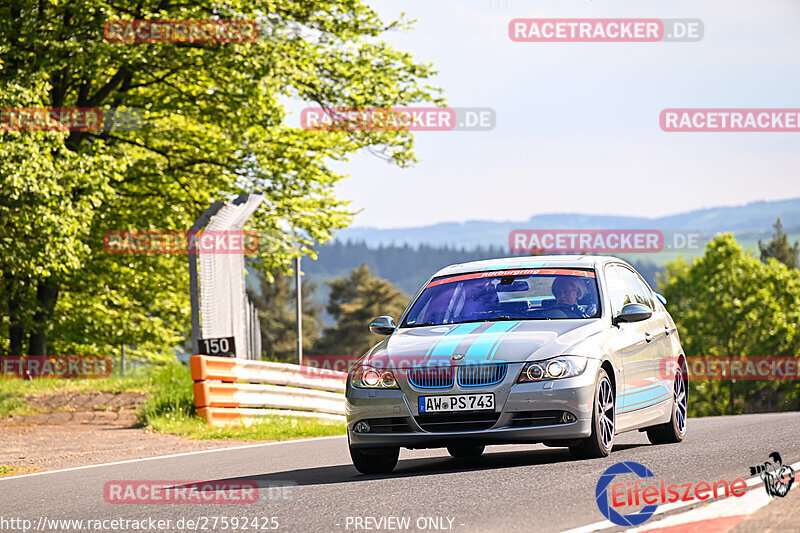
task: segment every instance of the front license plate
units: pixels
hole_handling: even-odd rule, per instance
[[[418,398],[419,413],[448,412],[468,411],[483,410],[493,410],[495,406],[494,401],[494,396],[491,392],[487,394],[447,395],[429,396],[422,396]]]

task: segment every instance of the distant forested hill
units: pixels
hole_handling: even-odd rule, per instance
[[[391,245],[371,247],[364,242],[345,242],[335,241],[330,244],[317,248],[319,256],[317,260],[305,259],[302,265],[303,272],[315,279],[329,279],[346,275],[354,268],[364,263],[379,276],[388,280],[409,295],[413,295],[421,285],[436,271],[449,265],[463,262],[509,256],[508,252],[501,247],[480,247],[470,250],[460,249],[455,247],[422,245],[415,247],[404,245],[399,246]]]
[[[323,289],[324,281],[349,274],[352,269],[364,262],[379,276],[388,280],[409,295],[413,295],[426,280],[436,271],[448,265],[479,260],[506,257],[510,255],[504,247],[479,247],[471,250],[446,246],[421,245],[414,247],[407,245],[388,245],[373,247],[363,242],[335,242],[318,248],[318,260],[303,259],[302,270]],[[630,261],[649,282],[654,285],[655,272],[659,269],[652,261]]]
[[[776,201],[759,201],[740,206],[720,207],[696,210],[680,214],[654,218],[577,214],[536,214],[526,221],[484,221],[448,222],[419,227],[380,229],[368,227],[356,227],[344,229],[337,233],[337,240],[359,242],[363,241],[372,247],[384,244],[400,245],[404,244],[417,245],[451,246],[471,248],[480,247],[501,247],[508,251],[508,233],[515,229],[628,229],[689,230],[698,231],[710,237],[720,232],[734,232],[741,242],[740,234],[746,233],[757,238],[770,238],[775,219],[780,217],[786,232],[791,235],[800,232],[800,199]]]

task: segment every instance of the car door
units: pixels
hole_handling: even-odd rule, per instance
[[[678,363],[674,348],[673,337],[678,335],[666,309],[657,299],[654,292],[643,278],[637,274],[637,279],[647,299],[646,303],[653,311],[652,321],[653,325],[651,332],[651,343],[656,344],[657,352],[657,357],[655,369],[655,384],[660,387],[659,396],[670,396],[672,393],[674,365]]]
[[[623,414],[636,410],[642,391],[650,390],[654,382],[652,354],[645,334],[648,330],[649,326],[643,322],[619,323],[614,334],[610,340],[609,348],[614,352],[619,362],[619,368],[623,371],[617,377],[616,414]],[[613,263],[605,266],[605,279],[610,305],[611,317],[617,316],[624,305],[635,302],[633,293],[621,276],[618,268]],[[618,425],[619,430],[625,429]]]
[[[670,398],[669,390],[664,388],[661,381],[657,377],[662,359],[666,356],[665,349],[666,331],[664,325],[665,318],[663,313],[656,312],[652,294],[648,287],[636,272],[624,265],[614,265],[632,296],[634,302],[645,305],[653,311],[653,315],[646,320],[636,323],[644,337],[646,345],[642,351],[642,356],[649,366],[649,378],[643,381],[644,386],[633,389],[626,398],[625,411],[634,411],[651,407],[660,403]]]

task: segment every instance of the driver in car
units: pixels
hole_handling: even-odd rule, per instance
[[[586,287],[579,279],[569,276],[559,276],[552,283],[551,290],[556,299],[556,305],[566,312],[571,312],[576,317],[584,318],[587,316],[585,312],[585,306],[579,305],[578,300],[584,297],[586,293]]]

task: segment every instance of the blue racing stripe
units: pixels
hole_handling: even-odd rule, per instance
[[[506,333],[499,338],[493,347],[489,355],[489,359],[493,359],[499,347],[504,339],[512,332],[519,328],[523,323],[523,321],[516,321],[506,332]]]
[[[625,404],[637,403],[655,398],[664,394],[663,389],[654,387],[650,389],[635,392],[625,395]]]
[[[462,340],[462,336],[470,333],[480,326],[482,323],[467,323],[459,325],[443,336],[438,343],[431,348],[426,355],[428,357],[439,357],[447,355],[448,357],[453,354],[455,349]]]
[[[496,346],[508,332],[512,328],[520,322],[503,321],[494,323],[475,340],[469,347],[465,355],[465,361],[470,362],[489,360]]]
[[[626,396],[639,394],[645,392],[652,391],[661,386],[659,385],[650,385],[646,386],[633,389],[628,391],[621,394],[621,396]]]
[[[649,407],[666,400],[670,398],[670,394],[663,394],[660,396],[652,399],[639,401],[632,404],[627,404],[624,408],[617,411],[618,414],[623,414],[627,412]]]

